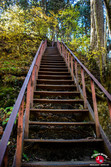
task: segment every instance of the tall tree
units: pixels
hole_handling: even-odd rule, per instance
[[[94,0],[90,0],[90,4],[91,14],[91,29],[90,42],[90,49],[93,50],[96,48],[97,44],[97,40],[96,27],[95,23],[94,10]]]
[[[108,20],[109,27],[110,33],[111,35],[111,0],[104,0],[107,12]]]
[[[103,6],[102,0],[90,0],[91,10],[91,39],[90,44],[91,42],[91,50],[97,49],[99,53],[99,59],[98,57],[100,69],[100,77],[102,82],[103,78],[102,80],[103,76],[102,78],[103,74],[102,76],[103,69],[103,66],[105,61],[104,60],[104,55],[103,51],[104,45],[104,21]]]

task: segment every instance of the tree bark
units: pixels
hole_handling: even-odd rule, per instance
[[[99,59],[100,73],[100,78],[102,83],[103,79],[103,75],[102,72],[103,74],[104,62],[104,55],[106,54],[102,53],[102,48],[104,48],[104,22],[103,7],[102,0],[95,0],[94,3],[94,13],[95,21],[97,36],[97,47],[100,53]]]
[[[97,39],[98,49],[100,47],[104,47],[104,22],[103,7],[102,0],[95,0],[94,3],[94,12],[95,22],[97,34]]]
[[[108,22],[110,33],[111,36],[111,0],[104,0],[105,6],[106,6],[107,14]]]
[[[96,28],[94,14],[94,0],[90,0],[90,4],[91,16],[91,29],[90,42],[90,49],[93,50],[97,47],[97,39]]]
[[[91,49],[92,51],[97,49],[99,54],[99,55],[98,59],[97,59],[99,63],[100,73],[100,79],[102,83],[103,79],[103,72],[105,61],[105,53],[103,53],[104,43],[104,21],[103,6],[102,0],[90,0],[91,12],[91,32],[90,43]]]

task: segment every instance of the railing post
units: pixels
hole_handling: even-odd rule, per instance
[[[62,43],[62,55],[64,58],[64,47]]]
[[[67,65],[67,51],[65,47],[64,46],[65,56],[65,61]]]
[[[62,48],[60,43],[59,42],[60,53],[62,56]]]
[[[34,89],[35,85],[34,84],[36,83],[34,83],[36,79],[35,78],[35,64],[32,72],[31,85],[31,101],[30,105],[32,109],[33,105],[33,99]]]
[[[73,63],[73,58],[71,54],[71,70],[72,80],[74,80],[74,75],[73,70],[74,72]]]
[[[34,86],[34,92],[36,90],[36,86],[37,78],[37,73],[38,75],[37,70],[38,67],[35,63],[35,73]]]
[[[83,90],[84,102],[84,107],[86,110],[87,106],[87,98],[86,93],[85,82],[84,71],[82,67],[81,66],[81,71],[82,83]]]
[[[68,51],[68,68],[70,71],[70,56]]]
[[[76,82],[77,90],[79,90],[78,87],[78,72],[77,61],[75,59],[75,70]]]
[[[65,47],[63,45],[63,51],[64,61],[65,59]]]
[[[66,63],[68,67],[68,51],[66,51]]]
[[[111,102],[108,98],[107,101],[108,99],[108,105],[110,118],[110,124],[111,122]]]
[[[62,45],[62,58],[63,56],[63,43]]]
[[[27,88],[27,92],[26,105],[26,110],[25,123],[25,130],[24,137],[27,138],[28,138],[29,130],[29,119],[30,109],[31,95],[31,78],[30,76],[29,82]]]
[[[8,146],[7,146],[5,154],[3,160],[2,165],[0,167],[8,167]]]
[[[22,102],[19,110],[18,117],[18,121],[17,136],[17,140],[16,155],[16,167],[21,167],[22,152],[22,145],[23,131],[23,120],[24,106],[24,99],[23,97]]]
[[[93,104],[94,112],[95,120],[96,128],[96,132],[97,138],[100,138],[100,134],[99,121],[97,108],[97,104],[95,90],[94,82],[91,78],[91,84],[92,96]]]

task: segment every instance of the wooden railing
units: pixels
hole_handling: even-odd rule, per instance
[[[3,160],[6,153],[8,141],[9,141],[12,131],[13,131],[14,123],[18,113],[18,122],[17,135],[17,139],[16,156],[16,162],[15,162],[17,167],[20,167],[21,163],[22,149],[23,133],[26,138],[28,137],[28,131],[29,117],[30,107],[34,106],[33,105],[33,93],[36,86],[36,78],[38,77],[38,73],[40,64],[41,58],[47,46],[47,40],[43,41],[42,41],[36,54],[33,61],[28,73],[26,77],[24,82],[17,99],[10,117],[6,127],[4,133],[0,142],[0,167],[3,163]],[[23,132],[23,116],[25,116],[25,132]],[[5,162],[4,167],[6,163],[7,165],[7,162]],[[25,110],[25,115],[24,113]]]
[[[90,83],[91,85],[92,97],[93,105],[94,115],[96,127],[96,134],[98,139],[100,136],[100,128],[99,123],[98,112],[96,96],[95,85],[103,92],[107,99],[109,112],[110,118],[110,123],[111,121],[111,96],[106,90],[100,83],[90,72],[78,59],[72,52],[65,44],[66,43],[57,41],[57,46],[60,53],[63,57],[67,65],[69,70],[70,70],[72,77],[73,80],[75,80],[78,90],[79,89],[78,72],[78,65],[80,66],[81,70],[81,77],[82,85],[82,89],[84,100],[84,106],[86,109],[87,105],[87,99],[86,90],[85,77],[85,73],[87,74],[91,81]]]

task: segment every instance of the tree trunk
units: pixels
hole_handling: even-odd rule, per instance
[[[97,36],[97,41],[98,47],[104,47],[104,22],[103,7],[102,0],[95,0],[94,3],[94,14],[96,26]]]
[[[97,39],[96,28],[94,14],[94,0],[90,0],[90,4],[91,14],[91,29],[90,42],[90,50],[94,50],[97,46]]]
[[[105,61],[105,53],[103,53],[104,43],[104,22],[103,7],[102,0],[90,0],[91,12],[91,32],[90,43],[91,49],[92,51],[97,49],[99,54],[98,60],[99,64],[100,72],[100,79],[102,83],[103,80],[103,72]]]
[[[107,12],[108,23],[110,32],[110,36],[111,34],[111,0],[104,0]]]
[[[95,21],[97,36],[97,47],[99,51],[100,55],[99,59],[100,71],[100,78],[102,82],[103,80],[103,76],[102,72],[103,74],[104,57],[104,53],[102,53],[102,48],[104,48],[104,22],[103,7],[102,0],[95,0],[94,3],[94,13]]]

